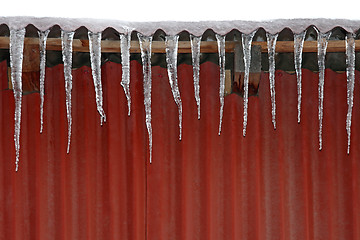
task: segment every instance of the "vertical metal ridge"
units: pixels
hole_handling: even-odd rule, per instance
[[[317,146],[318,142],[316,137],[312,137],[312,133],[316,133],[318,130],[318,126],[315,125],[313,120],[318,114],[316,107],[313,106],[313,103],[318,101],[318,96],[316,91],[317,87],[317,81],[318,77],[309,71],[303,68],[303,81],[302,85],[303,89],[302,97],[303,95],[302,108],[302,119],[301,124],[304,139],[302,148],[307,154],[306,158],[308,159],[309,169],[310,171],[311,187],[309,190],[311,197],[311,208],[310,215],[312,231],[312,239],[316,239],[322,237],[319,233],[320,227],[323,221],[318,213],[322,213],[319,208],[320,203],[319,196],[321,196],[320,192],[321,188],[318,186],[321,182],[318,177],[319,165],[322,162],[319,158],[319,153],[318,149],[313,146]],[[305,97],[307,100],[306,102]]]
[[[322,179],[326,182],[325,192],[321,196],[327,200],[319,207],[325,207],[326,210],[322,211],[324,219],[321,221],[327,224],[328,231],[328,239],[333,240],[340,237],[339,232],[340,226],[337,222],[338,215],[338,211],[336,207],[337,203],[337,198],[334,191],[334,186],[336,186],[337,171],[335,171],[336,163],[338,158],[337,153],[343,147],[339,146],[336,148],[331,148],[323,153],[326,156],[320,171],[325,170],[321,175]],[[335,77],[332,75],[326,78],[327,81],[324,87],[324,94],[328,93],[332,98],[324,98],[323,122],[324,126],[336,126],[339,120],[341,109],[338,108],[338,103],[341,99],[340,96],[344,96],[341,91],[337,91],[336,87],[342,87],[336,84],[342,78],[341,74]],[[325,129],[323,126],[323,148],[329,145],[329,140],[334,141],[334,144],[339,144],[339,138],[342,139],[339,135],[338,128],[331,129],[329,128]],[[325,74],[329,74],[329,69],[325,69]],[[346,98],[344,99],[344,104],[346,104]],[[344,153],[346,153],[346,149],[344,149]],[[332,113],[328,110],[333,110]],[[346,122],[345,117],[343,122]],[[346,95],[346,88],[344,92]]]
[[[303,168],[304,176],[303,183],[304,189],[304,195],[303,200],[305,203],[305,227],[306,229],[304,238],[309,240],[314,239],[314,227],[313,204],[313,179],[311,162],[313,150],[308,146],[316,146],[317,144],[316,138],[309,139],[311,132],[317,131],[310,116],[317,116],[315,110],[311,106],[312,102],[317,101],[317,97],[316,92],[312,89],[317,87],[316,83],[316,79],[313,78],[308,70],[302,69],[303,76],[302,87],[302,95],[305,96],[308,101],[303,101],[302,106],[302,116],[309,116],[302,119],[301,123],[298,127],[300,128],[301,136],[301,148],[304,151],[301,151],[302,156],[301,163]]]
[[[198,234],[194,223],[198,222],[196,214],[196,202],[198,202],[198,194],[193,192],[193,188],[187,186],[192,186],[195,181],[196,183],[196,174],[198,162],[193,160],[199,155],[199,149],[195,149],[191,152],[192,146],[199,144],[199,139],[195,133],[200,121],[194,116],[197,116],[197,112],[194,99],[194,91],[182,91],[181,94],[183,97],[182,101],[183,111],[182,120],[192,124],[183,125],[182,135],[182,139],[179,143],[181,146],[181,175],[180,202],[181,206],[180,227],[180,233],[179,238],[184,239],[190,239]],[[182,65],[181,67],[183,71],[178,72],[179,89],[189,89],[193,88],[193,82],[187,80],[193,77],[192,67],[189,65]]]

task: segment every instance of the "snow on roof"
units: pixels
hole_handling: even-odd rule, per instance
[[[15,29],[19,29],[31,24],[40,30],[46,30],[55,25],[59,25],[63,30],[70,31],[74,31],[82,26],[93,32],[100,32],[111,26],[120,33],[125,33],[130,29],[141,33],[145,35],[152,35],[156,30],[161,29],[169,35],[174,35],[183,31],[187,31],[192,34],[198,36],[202,35],[207,29],[211,29],[215,32],[222,35],[227,33],[234,29],[244,33],[249,33],[259,28],[263,28],[270,33],[276,33],[281,31],[285,28],[290,28],[293,32],[298,33],[306,29],[310,26],[315,26],[321,32],[327,32],[336,27],[340,27],[349,32],[355,32],[359,30],[360,26],[360,20],[332,19],[279,19],[267,21],[209,21],[187,22],[174,21],[152,22],[131,22],[115,20],[93,19],[59,18],[55,18],[47,17],[43,18],[31,17],[22,17],[0,17],[0,24],[5,24],[10,28]]]

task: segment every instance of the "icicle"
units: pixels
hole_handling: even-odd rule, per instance
[[[93,33],[89,31],[88,34],[89,42],[89,46],[91,65],[93,81],[95,90],[97,109],[100,115],[100,119],[101,125],[105,122],[106,122],[106,117],[105,113],[103,109],[103,95],[101,77],[101,36],[102,36],[101,32],[97,33]]]
[[[318,112],[319,118],[319,150],[323,149],[322,148],[322,131],[323,111],[324,90],[325,72],[325,62],[326,50],[329,38],[330,38],[331,32],[325,33],[318,32],[318,39],[317,37],[318,45],[318,56],[319,76],[319,84],[318,88],[319,98],[319,104],[318,108],[319,114]]]
[[[298,112],[298,123],[300,123],[301,111],[301,106],[302,86],[302,69],[301,71],[302,65],[302,54],[304,41],[306,34],[306,30],[302,32],[294,34],[294,63],[296,72],[297,80],[297,84],[298,102],[297,106]]]
[[[181,140],[182,136],[182,103],[180,95],[179,86],[178,88],[177,69],[177,60],[178,44],[178,40],[179,36],[177,35],[173,35],[175,36],[165,36],[166,54],[167,69],[168,73],[169,81],[171,88],[173,96],[175,102],[178,107],[179,117],[179,140]]]
[[[274,128],[275,130],[276,128],[276,101],[275,94],[276,96],[275,85],[275,53],[276,43],[278,35],[278,33],[274,34],[272,34],[266,33],[267,39],[268,54],[269,62],[269,72],[270,90],[272,109],[272,121]]]
[[[221,132],[222,123],[223,113],[224,103],[225,79],[225,34],[224,36],[217,34],[216,33],[216,37],[218,46],[219,59],[220,73],[220,85],[219,89],[220,105],[220,116],[219,131],[218,133],[220,136]]]
[[[128,116],[130,116],[131,110],[131,106],[130,85],[130,56],[131,36],[131,32],[129,29],[125,34],[121,34],[120,37],[121,52],[122,66],[122,78],[121,85],[123,88],[127,99],[128,107]]]
[[[16,156],[16,171],[18,171],[19,164],[20,146],[20,138],[21,118],[22,96],[22,73],[23,53],[25,33],[26,32],[25,27],[21,29],[10,29],[10,56],[11,76],[11,80],[15,102],[15,111],[14,118],[15,124],[14,137]]]
[[[40,125],[41,123],[40,129],[40,133],[42,133],[43,129],[43,118],[44,98],[44,93],[45,77],[46,57],[46,43],[48,35],[50,31],[51,30],[48,30],[44,31],[38,31],[39,38],[39,42],[40,62]]]
[[[149,155],[150,163],[152,163],[152,136],[151,113],[151,89],[152,85],[151,74],[151,54],[152,36],[145,36],[139,33],[137,34],[138,36],[140,45],[142,62],[143,66],[143,77],[144,97],[144,101],[146,117],[146,125],[149,137]]]
[[[66,109],[67,113],[68,129],[68,136],[67,153],[69,153],[70,147],[71,134],[72,118],[71,112],[72,104],[71,100],[72,82],[72,45],[74,34],[74,32],[68,32],[63,30],[61,31],[62,47],[62,54],[64,65],[65,90],[66,92]]]
[[[354,95],[355,73],[355,34],[353,33],[349,33],[346,37],[346,61],[347,69],[346,67],[347,81],[347,99],[348,109],[346,123],[346,127],[348,138],[348,143],[347,152],[349,155],[350,151],[350,146],[351,124],[352,112]]]
[[[201,36],[199,37],[193,36],[195,35],[190,35],[191,45],[192,57],[193,73],[194,89],[195,99],[197,104],[198,112],[198,119],[200,119],[200,86],[199,82],[200,66],[200,52]]]
[[[249,75],[251,59],[251,48],[252,40],[257,30],[256,30],[249,34],[242,34],[242,41],[244,60],[245,73],[244,76],[244,105],[243,126],[243,136],[247,135],[246,134],[247,121],[248,113],[248,93]]]

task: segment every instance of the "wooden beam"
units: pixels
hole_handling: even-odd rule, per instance
[[[102,40],[102,52],[112,53],[113,52],[120,52],[120,41],[110,40]],[[328,43],[327,52],[345,52],[345,40],[330,40]],[[73,39],[73,52],[89,52],[89,40]],[[218,53],[217,41],[203,41],[201,44],[201,53]],[[293,41],[277,41],[276,48],[276,52],[293,52],[294,48]],[[47,50],[61,51],[61,39],[57,38],[49,38],[47,41]],[[153,41],[152,46],[152,53],[165,53],[165,41]],[[178,48],[178,53],[191,53],[191,46],[189,41],[179,41]],[[305,41],[304,43],[303,52],[317,52],[317,41]],[[34,49],[39,49],[39,42],[38,38],[25,38],[24,44],[28,47]],[[0,49],[9,49],[9,37],[0,37]],[[131,53],[140,53],[139,41],[131,41],[131,47],[130,49]],[[236,44],[240,42],[228,41],[227,40],[225,48],[226,52],[233,52]],[[259,45],[262,52],[267,52],[267,42],[253,42],[253,45]],[[355,40],[356,46],[356,51],[360,51],[360,40]]]
[[[346,48],[346,45],[344,40],[330,40],[329,42],[328,40],[327,52],[345,52]],[[294,50],[294,45],[293,41],[277,41],[276,46],[276,52],[293,52]],[[317,52],[317,41],[304,41],[303,52]],[[262,52],[267,52],[267,42],[253,42],[253,45],[257,45],[261,46]],[[360,40],[355,40],[356,47],[356,51],[360,51]]]

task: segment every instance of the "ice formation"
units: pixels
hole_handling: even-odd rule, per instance
[[[303,46],[306,34],[306,30],[299,33],[294,33],[294,62],[297,79],[297,85],[298,101],[297,105],[298,113],[297,119],[298,117],[298,123],[300,123],[301,117],[301,107],[302,87],[302,69],[301,71],[302,65],[302,58]]]
[[[226,35],[222,35],[216,34],[216,36],[218,47],[219,58],[220,74],[220,85],[219,89],[220,105],[220,115],[219,128],[218,135],[222,134],[221,133],[222,122],[223,114],[224,103],[225,79],[225,39]]]
[[[74,32],[70,32],[62,30],[61,32],[62,46],[62,55],[64,66],[65,89],[66,95],[66,107],[68,126],[68,136],[67,153],[69,153],[70,149],[71,134],[72,118],[72,112],[71,114],[72,106],[71,94],[72,90],[72,46],[74,34]]]
[[[278,33],[274,34],[266,33],[267,39],[268,56],[269,60],[269,73],[270,91],[272,110],[272,121],[274,128],[275,130],[276,128],[276,100],[275,95],[276,97],[275,84],[275,53],[276,43],[278,35]]]
[[[322,148],[322,133],[323,111],[324,92],[325,74],[325,59],[327,46],[329,38],[330,38],[331,32],[323,33],[322,33],[318,31],[318,36],[317,40],[318,44],[318,50],[317,57],[318,55],[319,76],[319,83],[318,87],[319,101],[318,109],[319,123],[319,150],[323,149]]]
[[[14,130],[14,137],[16,156],[16,172],[19,168],[22,89],[22,66],[25,32],[25,28],[13,28],[9,23],[10,33],[10,52],[11,82],[15,99]],[[152,36],[138,33],[141,51],[144,79],[143,78],[144,101],[146,117],[146,124],[149,140],[149,159],[152,163],[151,90],[152,85],[151,74],[151,54]],[[66,96],[66,109],[68,128],[67,154],[70,148],[72,121],[72,106],[71,102],[72,82],[72,46],[74,35],[74,30],[62,28],[61,34]],[[107,120],[103,107],[103,94],[101,80],[101,31],[88,31],[91,65],[95,91],[97,108],[100,115],[101,124]],[[166,58],[169,80],[174,100],[178,108],[179,116],[179,139],[182,139],[182,103],[178,84],[177,71],[178,37],[176,33],[167,35],[165,40],[166,50]],[[352,111],[354,103],[355,68],[355,33],[349,33],[346,38],[346,45],[347,103],[348,107],[346,119],[347,143],[347,154],[350,150]],[[321,25],[317,30],[318,34],[317,42],[318,50],[319,81],[318,85],[319,151],[323,145],[322,136],[324,99],[325,71],[325,60],[328,41],[331,35],[331,31],[324,33],[328,25]],[[136,29],[142,29],[147,26],[144,22],[142,26],[134,24],[134,28],[123,27],[123,31],[119,31],[122,63],[122,78],[121,83],[127,99],[128,109],[128,116],[131,112],[130,81],[130,58],[131,30]],[[284,28],[277,26],[272,28],[270,24],[265,26],[269,59],[269,75],[272,112],[272,124],[276,130],[275,52],[276,43],[278,35],[277,31]],[[300,31],[299,23],[289,26],[294,32],[294,63],[296,72],[298,101],[297,102],[297,119],[300,124],[301,118],[302,80],[302,56],[306,30]],[[249,88],[249,73],[251,58],[251,47],[253,38],[257,30],[252,32],[243,30],[242,39],[242,44],[244,56],[245,73],[244,78],[244,96],[243,137],[246,133],[248,114]],[[190,36],[192,57],[194,93],[197,106],[197,115],[200,120],[200,85],[199,81],[200,69],[200,50],[201,38],[194,26],[193,31],[189,30]],[[217,27],[211,28],[217,32],[216,37],[218,48],[220,72],[219,89],[220,107],[219,136],[221,133],[224,107],[225,75],[225,35],[225,30],[217,31]],[[49,30],[39,28],[40,70],[40,134],[43,131],[46,52],[46,46]],[[343,23],[344,28],[348,25]],[[305,25],[301,28],[305,30]]]
[[[25,32],[26,32],[25,27],[21,29],[10,29],[10,56],[11,76],[11,80],[15,102],[15,107],[14,120],[15,124],[14,137],[16,156],[16,162],[15,160],[16,168],[17,172],[19,167],[20,149],[20,141],[21,119],[22,95],[22,71],[23,55]]]
[[[178,84],[177,71],[177,60],[178,44],[178,40],[179,36],[178,35],[175,35],[171,36],[166,36],[165,38],[166,52],[166,58],[168,75],[169,81],[173,96],[175,102],[178,108],[179,128],[179,140],[181,140],[182,136],[182,103]]]
[[[45,31],[38,31],[39,39],[39,43],[40,63],[40,133],[42,133],[43,129],[43,120],[44,102],[44,97],[45,77],[46,57],[46,43],[48,35],[50,31],[51,30],[47,30]]]
[[[242,33],[242,43],[244,59],[245,72],[244,77],[244,104],[243,125],[243,136],[247,135],[246,134],[247,123],[248,113],[248,97],[249,79],[249,75],[251,59],[251,47],[253,38],[257,30],[256,30],[251,33],[247,34]]]
[[[346,127],[348,138],[347,147],[347,151],[348,155],[350,152],[350,146],[351,126],[352,112],[354,96],[355,73],[355,36],[357,36],[353,33],[349,33],[346,37],[346,61],[347,69],[346,67],[347,81],[347,100],[348,108],[346,122]]]
[[[122,78],[121,85],[123,88],[127,99],[128,107],[128,116],[130,116],[131,110],[131,105],[130,84],[130,56],[131,36],[131,30],[128,30],[125,34],[121,34],[120,37],[121,56],[122,72]]]
[[[200,76],[199,78],[200,72],[200,50],[201,40],[201,36],[197,37],[199,36],[190,35],[191,45],[192,58],[193,74],[194,91],[196,103],[197,103],[198,119],[200,119],[200,82],[199,84]]]
[[[92,74],[95,91],[97,110],[99,112],[101,125],[105,122],[106,122],[106,115],[103,109],[103,95],[101,77],[101,39],[102,35],[101,32],[95,33],[93,33],[89,31],[88,33],[89,43],[90,58],[91,64]]]
[[[151,71],[151,52],[152,40],[152,36],[145,36],[140,33],[137,34],[137,35],[139,39],[143,69],[143,78],[144,98],[144,102],[146,118],[146,125],[148,133],[149,141],[149,160],[151,164],[152,162],[152,141],[151,108],[151,90],[152,86]]]

